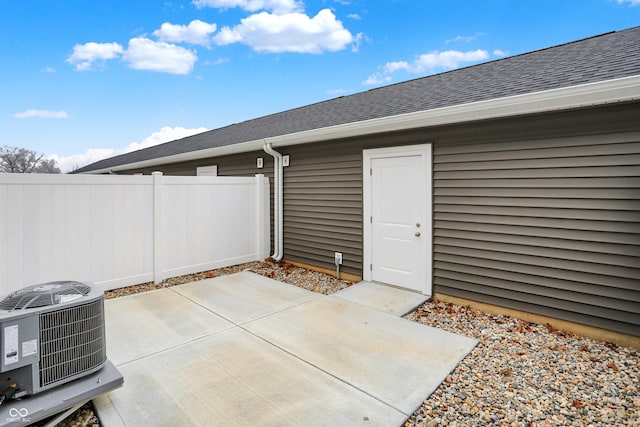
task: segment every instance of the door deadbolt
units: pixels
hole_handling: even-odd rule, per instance
[[[420,237],[421,235],[421,233],[420,232],[416,232],[415,235],[415,237]]]

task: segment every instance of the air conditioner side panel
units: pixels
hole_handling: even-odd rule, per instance
[[[18,316],[0,321],[0,374],[0,386],[7,387],[12,384],[17,384],[19,390],[25,390],[32,394],[34,387],[34,366],[37,366],[39,358],[39,323],[37,314]]]
[[[0,372],[4,372],[34,363],[38,361],[38,351],[39,323],[37,314],[28,316],[10,319],[0,322],[1,345]]]

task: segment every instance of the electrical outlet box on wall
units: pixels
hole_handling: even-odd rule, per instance
[[[343,259],[342,253],[340,252],[335,252],[334,256],[335,258],[335,264],[338,265],[342,265]]]

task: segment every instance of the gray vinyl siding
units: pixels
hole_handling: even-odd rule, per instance
[[[285,168],[284,183],[284,252],[287,259],[327,268],[334,269],[334,252],[343,252],[343,264],[340,271],[362,275],[362,148],[357,144],[342,144],[339,151],[332,144],[318,144],[311,146],[287,147],[279,151],[290,156],[290,166]]]
[[[526,141],[476,144],[436,144],[434,148],[434,284],[437,292],[546,315],[633,334],[640,335],[640,133],[546,139]]]

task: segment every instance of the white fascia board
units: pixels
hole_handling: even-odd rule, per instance
[[[273,147],[279,147],[380,133],[498,118],[556,111],[640,100],[640,75],[543,91],[452,106],[361,121],[240,143],[147,160],[89,172],[94,174],[153,166],[260,150],[265,143],[271,143]]]
[[[85,172],[89,174],[101,174],[126,170],[143,168],[188,161],[239,153],[262,150],[265,141],[262,138],[261,140],[251,141],[219,147],[200,150],[146,160],[124,164],[108,168]]]

